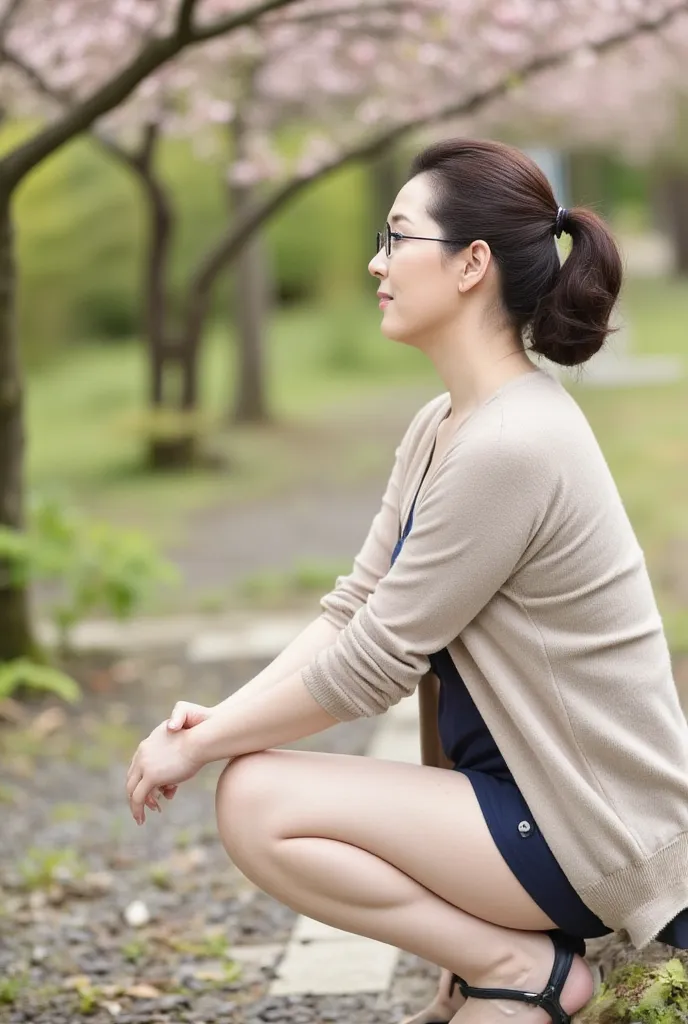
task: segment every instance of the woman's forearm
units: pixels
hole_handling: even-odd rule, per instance
[[[223,702],[208,719],[185,733],[185,740],[188,744],[192,758],[202,764],[287,744],[322,731],[336,724],[337,720],[318,704],[304,685],[301,670],[275,682],[269,689],[247,695],[242,701]]]
[[[269,665],[235,692],[214,707],[214,713],[230,704],[233,708],[238,701],[264,692],[270,689],[278,682],[293,674],[310,663],[319,652],[335,642],[340,631],[323,616],[319,616],[308,625]]]

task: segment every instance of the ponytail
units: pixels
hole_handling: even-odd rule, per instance
[[[567,213],[565,230],[572,236],[572,246],[569,254],[556,274],[553,286],[541,297],[535,309],[529,331],[532,350],[561,365],[572,366],[584,363],[600,350],[608,333],[612,332],[609,322],[622,283],[622,261],[617,245],[608,229],[599,216],[587,208],[577,207]]]

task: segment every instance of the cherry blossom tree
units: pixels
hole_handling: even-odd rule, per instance
[[[198,357],[212,289],[218,276],[274,214],[310,184],[349,164],[378,157],[412,132],[426,133],[442,121],[461,131],[506,114],[512,101],[528,112],[529,82],[536,92],[549,73],[557,83],[590,78],[601,59],[643,40],[663,46],[688,9],[688,0],[500,0],[490,5],[474,0],[417,0],[413,3],[351,0],[274,0],[253,6],[220,0],[54,0],[54,32],[47,31],[42,0],[6,0],[0,27],[0,83],[11,108],[48,117],[43,129],[0,161],[0,371],[8,384],[0,417],[0,522],[21,527],[21,386],[11,322],[12,274],[10,200],[15,188],[29,171],[75,134],[89,129],[137,174],[150,205],[145,318],[151,364],[152,404],[186,414],[198,403]],[[232,156],[231,184],[244,189],[246,203],[191,274],[180,322],[170,323],[166,265],[174,218],[171,203],[155,175],[153,155],[162,132],[193,132],[198,145],[216,145],[219,125],[236,131],[241,124],[240,151]],[[0,627],[6,623],[0,657],[23,651],[30,639],[23,596],[0,588]],[[279,127],[289,120],[305,128],[301,150],[287,157],[275,143]],[[164,388],[167,367],[181,368],[182,389],[170,398]],[[194,454],[190,443],[175,453],[177,462]]]
[[[642,6],[632,0],[615,0],[607,3],[506,0],[491,6],[471,0],[435,0],[431,2],[325,3],[300,4],[283,11],[258,33],[251,27],[184,56],[148,80],[133,102],[123,106],[100,126],[99,137],[135,173],[148,200],[150,230],[146,273],[145,332],[150,368],[150,397],[153,408],[185,414],[195,410],[198,399],[198,356],[212,285],[231,258],[237,259],[237,319],[241,334],[239,388],[243,416],[264,415],[260,350],[261,266],[255,247],[258,227],[307,185],[352,161],[384,155],[398,138],[443,118],[461,119],[458,127],[473,130],[530,121],[548,132],[589,139],[615,125],[627,139],[641,135],[647,148],[666,125],[670,103],[657,118],[657,95],[670,98],[687,44],[675,30],[685,4],[661,2]],[[217,125],[225,126],[232,135],[230,186],[235,214],[227,235],[214,245],[191,276],[181,323],[172,323],[165,273],[175,220],[172,199],[155,173],[155,149],[163,133],[192,135],[199,149],[213,152],[222,137]],[[188,464],[194,457],[193,432],[181,418],[177,436],[152,443],[152,464]],[[302,149],[287,160],[275,141],[287,122],[300,125]],[[32,71],[43,95],[70,99]],[[643,102],[653,108],[642,133],[636,131]],[[643,71],[629,78],[628,66],[637,59]],[[181,370],[182,390],[169,388]],[[242,237],[242,221],[252,225]]]
[[[127,99],[147,77],[186,48],[236,32],[292,5],[296,0],[264,0],[252,3],[191,0],[57,0],[49,6],[41,0],[4,0],[0,5],[0,81],[3,106],[9,106],[14,95],[25,91],[25,76],[13,58],[30,67],[41,67],[55,89],[68,89],[74,99],[67,108],[57,103],[54,113],[28,138],[0,158],[0,435],[0,524],[21,530],[24,521],[23,452],[23,390],[14,320],[16,269],[12,218],[13,196],[24,178],[52,153]],[[7,566],[2,566],[0,582],[0,659],[7,660],[32,652],[33,644],[26,592],[12,584]]]

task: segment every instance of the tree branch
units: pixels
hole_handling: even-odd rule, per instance
[[[15,53],[4,46],[0,36],[0,58],[21,72],[37,92],[54,102],[58,103],[67,108],[71,108],[76,102],[72,96],[64,90],[60,90],[50,85],[35,67],[29,64]]]
[[[299,0],[265,0],[238,14],[192,30],[187,40],[180,38],[178,25],[169,36],[150,40],[127,66],[102,85],[87,99],[66,111],[62,117],[42,130],[0,160],[0,176],[4,190],[11,192],[31,169],[69,140],[90,127],[93,122],[117,106],[130,95],[139,83],[182,50],[187,45],[195,44],[234,32],[257,21],[267,14],[299,2]],[[193,9],[193,2],[183,0],[183,10]]]
[[[199,43],[221,35],[230,33],[254,23],[269,14],[301,2],[301,0],[264,0],[243,12],[232,16],[222,21],[206,26],[198,26],[194,31],[191,39],[191,43]]]
[[[177,35],[183,46],[193,38],[193,28],[192,24],[197,0],[181,0],[180,8],[177,21]]]
[[[187,316],[191,335],[197,330],[204,317],[208,294],[218,274],[240,251],[256,230],[288,202],[307,187],[349,165],[381,155],[387,148],[417,129],[470,114],[507,94],[515,85],[540,73],[560,66],[580,52],[581,47],[575,46],[551,55],[534,59],[506,76],[497,83],[462,100],[439,107],[432,115],[424,115],[396,125],[346,151],[311,175],[291,180],[278,189],[260,205],[242,218],[231,233],[220,242],[200,263],[190,282],[190,302]],[[688,0],[682,0],[666,12],[652,18],[646,18],[621,31],[585,46],[586,50],[601,54],[625,44],[640,36],[658,32],[680,14],[688,11]]]

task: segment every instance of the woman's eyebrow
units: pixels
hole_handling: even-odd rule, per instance
[[[396,223],[400,221],[404,221],[410,224],[413,222],[407,217],[403,214],[393,214],[390,219],[390,223]]]

